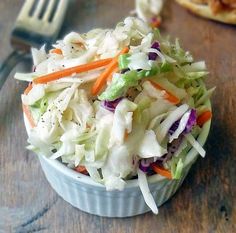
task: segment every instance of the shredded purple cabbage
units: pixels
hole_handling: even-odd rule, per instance
[[[162,157],[156,158],[155,163],[161,165],[162,165],[168,161],[171,160],[174,155],[174,154],[179,148],[183,140],[183,134],[189,133],[196,124],[196,118],[197,118],[195,109],[191,109],[190,112],[189,118],[186,125],[184,130],[180,136],[167,145],[167,150],[168,152],[164,155]],[[145,159],[141,159],[143,160],[140,160],[139,167],[141,170],[149,175],[152,174],[150,167],[150,166],[153,161]],[[174,123],[169,130],[169,134],[171,135],[175,132],[179,125],[180,121],[180,119]]]
[[[150,22],[155,22],[157,19],[156,15],[155,17],[154,15],[152,18],[151,16]]]
[[[192,128],[196,125],[196,121],[197,117],[196,110],[194,109],[189,110],[191,111],[189,117],[188,121],[187,122],[186,126],[183,132],[183,133],[187,133],[191,132]],[[169,130],[169,134],[171,135],[175,132],[179,125],[180,121],[180,119],[178,120],[173,124]]]
[[[169,142],[167,146],[167,150],[168,152],[166,154],[161,157],[157,158],[156,163],[160,165],[162,165],[168,161],[173,157],[175,152],[179,149],[179,147],[181,144],[183,140],[183,136],[181,135],[179,138],[174,140],[170,143]]]
[[[183,140],[183,136],[180,136],[180,137],[174,140],[170,143],[167,146],[167,150],[168,152],[165,157],[163,161],[163,163],[164,163],[171,159],[176,151],[180,148],[179,147]]]
[[[181,120],[177,120],[171,127],[168,132],[171,136],[177,129],[179,125],[180,121]]]
[[[118,98],[112,101],[105,100],[101,102],[101,105],[106,109],[112,112],[116,111],[115,110],[115,109],[119,103],[123,98],[124,97],[119,97],[121,98]]]
[[[159,157],[160,162],[164,163],[172,158],[173,154],[177,151],[181,143],[183,138],[183,134],[187,134],[187,133],[191,132],[192,128],[196,125],[197,114],[195,109],[191,109],[190,112],[189,118],[186,125],[184,130],[177,139],[173,140],[173,142],[168,144],[167,149],[168,153],[163,156],[160,159]],[[172,125],[168,132],[171,135],[176,131],[180,123],[180,119],[179,119]]]
[[[139,163],[139,169],[146,173],[150,170],[150,166],[152,162],[153,164],[153,158],[149,158],[151,159],[141,159]]]
[[[183,136],[178,137],[180,138],[174,140],[170,143],[168,143],[167,148],[168,153],[167,153],[161,157],[156,158],[142,159],[139,162],[139,169],[146,173],[149,176],[154,174],[156,173],[152,170],[151,165],[153,163],[162,166],[168,161],[171,160],[174,155],[174,154],[179,148],[183,140]]]
[[[192,129],[196,124],[197,117],[196,110],[194,109],[189,110],[191,111],[188,121],[185,128],[184,133],[188,133],[191,132]]]
[[[155,61],[157,59],[158,55],[154,52],[149,52],[148,55],[149,60],[151,60]],[[155,49],[159,51],[160,51],[160,43],[157,41],[156,41],[152,44],[151,48]]]

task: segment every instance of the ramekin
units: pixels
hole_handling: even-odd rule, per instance
[[[64,165],[58,161],[49,159],[42,155],[38,155],[44,173],[48,181],[52,187],[62,198],[73,206],[85,212],[99,216],[112,217],[129,217],[145,213],[151,210],[149,208],[146,204],[139,187],[137,179],[126,181],[126,185],[124,191],[106,191],[106,187],[94,181],[88,176],[78,173]],[[172,197],[181,185],[189,171],[193,163],[197,160],[198,154],[196,150],[193,147],[188,153],[184,165],[184,174],[180,180],[170,180],[158,174],[148,177],[149,187],[152,194],[156,202],[157,206],[161,206],[164,203],[171,197]],[[197,139],[200,144],[204,146],[209,133],[211,121],[208,121],[203,127],[201,132]],[[29,132],[29,125],[25,117],[24,117],[26,128]],[[211,106],[209,100],[207,104],[210,109]]]

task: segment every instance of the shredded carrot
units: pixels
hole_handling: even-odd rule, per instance
[[[156,22],[152,22],[151,25],[152,28],[156,28],[160,27],[161,23],[160,21],[154,21]]]
[[[125,130],[124,140],[125,139],[126,140],[128,138],[129,134],[127,130]]]
[[[69,68],[59,71],[48,74],[35,79],[34,81],[33,79],[33,83],[37,84],[41,84],[46,83],[57,80],[58,79],[63,78],[67,76],[69,76],[75,73],[80,73],[84,72],[98,68],[108,65],[112,60],[112,58],[107,58],[109,59],[105,59],[96,61],[81,65]]]
[[[33,118],[32,117],[30,110],[28,105],[26,105],[22,104],[23,111],[25,115],[28,120],[31,127],[32,128],[36,127],[36,125]]]
[[[87,122],[86,124],[86,128],[91,128],[91,127]]]
[[[31,114],[31,112],[28,105],[26,105],[22,104],[23,111],[25,115],[28,120],[31,127],[32,128],[36,127],[36,125],[33,118]],[[33,87],[32,83],[29,83],[28,87],[25,89],[24,94],[27,95]]]
[[[84,49],[86,49],[83,43],[81,42],[74,42],[74,44],[75,44],[81,48]]]
[[[62,54],[62,50],[57,48],[55,49],[50,50],[50,53],[53,53],[61,55]]]
[[[117,66],[112,73],[108,78],[107,81],[111,81],[114,73],[117,73],[119,70],[118,66]]]
[[[25,89],[24,94],[26,95],[30,92],[33,87],[32,83],[29,83],[28,87]]]
[[[161,19],[157,17],[158,18],[153,19],[151,23],[150,24],[152,28],[159,28],[161,24]]]
[[[209,120],[212,118],[212,112],[208,110],[209,111],[206,111],[199,115],[197,119],[197,124],[201,127]]]
[[[169,179],[173,179],[172,178],[171,172],[160,166],[154,163],[153,164],[152,162],[151,167],[155,173],[156,172],[158,174],[159,174]]]
[[[76,167],[75,168],[74,170],[78,172],[86,175],[87,173],[88,175],[87,168],[86,170],[85,166],[82,166],[80,165]]]
[[[160,91],[165,91],[164,98],[168,100],[169,101],[174,104],[178,104],[180,101],[180,99],[172,94],[168,91],[162,87],[158,84],[150,80],[149,80],[153,86],[157,89],[162,90]]]
[[[91,91],[92,95],[97,95],[102,88],[105,84],[107,80],[117,67],[118,63],[118,59],[121,54],[124,54],[128,52],[130,48],[126,47],[122,49],[113,59],[104,71],[98,78],[95,82],[93,86]]]

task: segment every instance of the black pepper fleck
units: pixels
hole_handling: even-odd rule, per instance
[[[57,148],[56,150],[55,148],[51,150],[52,153],[56,153],[57,152]]]

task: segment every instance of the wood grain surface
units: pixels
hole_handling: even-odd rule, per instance
[[[52,189],[46,180],[35,155],[25,149],[27,139],[22,119],[20,96],[25,85],[13,79],[11,74],[0,93],[0,233],[11,232],[21,233],[34,232],[65,233],[70,232],[87,233],[132,233],[170,233],[203,233],[223,232],[232,233],[236,231],[236,140],[236,27],[222,24],[206,20],[193,15],[183,9],[171,0],[167,0],[164,12],[164,20],[162,32],[179,38],[185,48],[191,51],[196,59],[205,59],[211,74],[207,82],[208,86],[218,86],[212,101],[214,114],[211,132],[206,145],[207,155],[205,159],[199,159],[192,169],[182,186],[175,196],[160,208],[158,217],[150,213],[135,217],[123,219],[111,219],[94,216],[84,213],[74,208],[61,199]],[[112,27],[133,9],[134,0],[118,0],[114,1],[108,0],[84,0],[80,1],[72,1],[60,36],[72,30],[84,32],[94,27]],[[11,51],[9,40],[10,32],[17,14],[24,0],[0,0],[0,61]],[[30,71],[30,62],[19,65],[16,69],[20,71]]]

